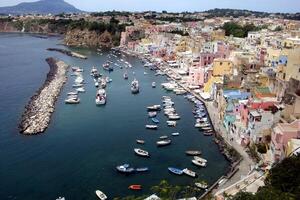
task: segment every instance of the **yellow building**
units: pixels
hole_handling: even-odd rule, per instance
[[[283,65],[280,65],[278,68],[277,74],[277,78],[279,78],[283,80],[288,81],[292,78],[296,80],[300,80],[300,48],[295,48],[297,49],[284,49],[281,54],[287,56],[287,64]]]
[[[282,46],[286,48],[296,48],[300,47],[300,38],[296,37],[294,38],[288,38],[282,41]]]
[[[288,156],[296,150],[297,152],[297,148],[300,152],[300,139],[290,139],[287,144],[286,155],[287,156]]]
[[[211,33],[211,37],[212,41],[224,41],[225,37],[225,31],[220,29],[218,30],[216,30]]]
[[[232,61],[231,61],[227,59],[215,59],[213,63],[213,74],[211,75],[216,76],[220,76],[229,75],[233,73],[233,65]]]

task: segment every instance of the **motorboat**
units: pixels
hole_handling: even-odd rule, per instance
[[[156,118],[151,118],[152,122],[158,124],[159,122],[160,121]]]
[[[80,99],[78,98],[69,98],[65,100],[65,103],[68,104],[79,104],[80,103]]]
[[[196,165],[196,166],[205,167],[206,167],[207,163],[206,165],[206,162],[203,162],[199,160],[192,160],[192,163]]]
[[[156,83],[154,82],[152,82],[152,88],[155,88],[156,87]]]
[[[136,170],[128,165],[130,164],[123,164],[125,165],[121,165],[116,167],[117,171],[119,171],[121,173],[130,174],[134,172]]]
[[[140,185],[131,185],[127,188],[133,190],[141,190],[142,188],[142,186]]]
[[[168,167],[168,170],[172,173],[176,174],[177,175],[182,175],[183,174],[183,170],[176,168],[172,167]]]
[[[82,84],[84,81],[84,79],[80,76],[76,78],[74,82],[78,84]]]
[[[102,191],[98,190],[95,191],[95,192],[97,196],[100,200],[106,200],[107,198],[107,197]]]
[[[172,114],[167,117],[171,120],[179,120],[180,118],[180,116],[175,114]]]
[[[78,93],[78,91],[74,91],[67,93],[68,96],[77,95]]]
[[[161,140],[156,142],[157,146],[166,146],[171,144],[171,140]]]
[[[212,130],[212,128],[210,127],[201,127],[200,126],[201,130],[208,131],[208,130]]]
[[[103,78],[99,81],[101,81],[100,86],[101,84],[101,88],[106,88],[107,83],[105,79]]]
[[[155,117],[157,114],[157,112],[148,112],[148,116],[151,118]]]
[[[102,65],[104,70],[109,71],[109,72],[113,71],[113,67],[109,65],[111,64],[108,62],[107,62]]]
[[[139,93],[139,82],[135,79],[134,79],[131,84],[131,91],[134,95],[135,94]]]
[[[145,144],[145,141],[143,140],[136,139],[138,140],[135,141],[139,144]]]
[[[84,93],[85,91],[86,90],[82,87],[78,88],[75,90],[81,93]]]
[[[177,123],[176,121],[167,121],[167,125],[171,127],[175,127]]]
[[[204,182],[196,182],[195,185],[196,186],[199,188],[203,189],[207,189],[208,188],[208,184]]]
[[[207,160],[198,156],[194,156],[194,160],[197,160],[202,162],[207,163]]]
[[[149,152],[148,152],[144,150],[139,148],[135,148],[134,151],[137,155],[144,157],[150,157],[150,156]]]
[[[170,134],[173,136],[179,136],[181,134],[177,132]]]
[[[105,80],[107,83],[111,83],[112,81],[112,79],[108,77],[106,77]]]
[[[97,82],[95,82],[95,87],[99,87],[99,83]]]
[[[149,171],[149,168],[147,167],[138,167],[140,168],[136,168],[135,171],[138,172],[144,172]]]
[[[146,127],[145,125],[146,129],[157,129],[159,127],[156,125],[146,125]]]
[[[207,131],[203,132],[203,135],[206,136],[212,136],[214,134],[212,130]]]
[[[155,105],[151,106],[148,106],[147,109],[149,111],[157,111],[161,109],[161,106],[159,105]]]
[[[73,84],[72,87],[74,88],[78,88],[83,87],[83,84]]]
[[[125,72],[123,75],[124,79],[127,80],[128,78],[128,74]]]
[[[203,153],[201,151],[195,150],[188,150],[184,152],[186,153],[186,154],[190,156],[195,156],[200,155]]]
[[[186,168],[182,170],[184,174],[186,174],[187,175],[195,178],[197,176],[196,172],[193,171],[187,168]]]
[[[95,101],[96,105],[102,105],[106,104],[106,98],[107,100],[106,91],[103,89],[99,89],[96,94],[96,98]]]
[[[164,135],[162,136],[160,136],[159,139],[163,140],[168,138],[168,136]]]

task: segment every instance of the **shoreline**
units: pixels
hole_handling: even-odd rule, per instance
[[[25,135],[35,135],[44,132],[47,128],[50,122],[52,114],[54,111],[55,103],[65,82],[67,81],[66,73],[69,66],[63,62],[51,57],[46,59],[46,61],[50,68],[45,81],[41,87],[35,93],[30,99],[26,106],[21,118],[21,121],[18,127],[20,132]]]

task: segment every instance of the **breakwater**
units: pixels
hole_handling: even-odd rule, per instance
[[[56,51],[72,57],[83,59],[87,59],[87,56],[85,56],[81,54],[71,51],[63,49],[55,48],[49,48],[46,50],[51,51]]]
[[[45,131],[48,126],[50,122],[51,116],[54,111],[54,106],[58,96],[63,86],[67,79],[66,74],[68,67],[68,65],[61,61],[57,61],[57,60],[51,57],[46,59],[46,61],[49,65],[50,69],[47,75],[47,77],[43,85],[31,98],[29,102],[25,107],[25,110],[22,116],[21,123],[20,121],[19,128],[20,132],[26,135],[33,135],[41,133]]]

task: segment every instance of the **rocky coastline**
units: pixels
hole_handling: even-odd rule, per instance
[[[67,79],[66,74],[67,70],[69,66],[65,63],[63,61],[59,61],[51,57],[46,59],[46,63],[47,62],[50,68],[45,81],[41,88],[31,97],[29,103],[25,107],[24,113],[22,115],[21,121],[19,125],[19,130],[21,134],[28,135],[35,135],[44,132],[47,128],[50,122],[51,116],[54,110],[55,103],[60,92],[63,86]]]
[[[55,48],[49,48],[46,50],[51,51],[56,51],[69,56],[82,59],[87,59],[87,56],[85,56],[81,54],[71,51],[63,49]]]

